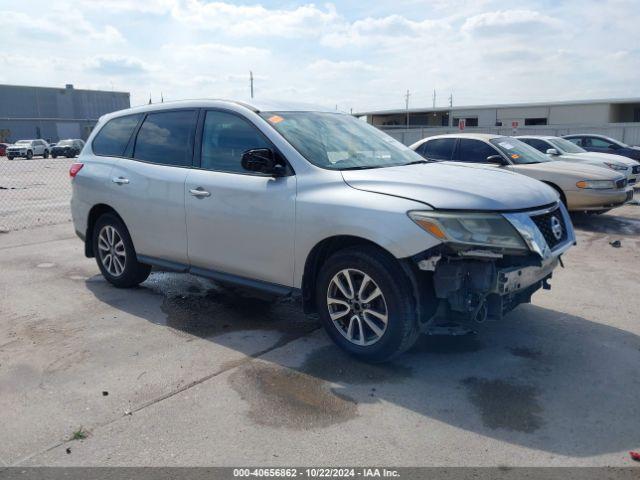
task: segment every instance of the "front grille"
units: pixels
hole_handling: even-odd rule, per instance
[[[627,181],[626,179],[622,179],[617,181],[616,182],[616,188],[621,189],[627,186]]]
[[[533,216],[531,218],[538,228],[547,242],[548,246],[552,249],[559,244],[567,240],[567,231],[563,216],[559,208],[557,208],[550,212],[539,215]],[[559,239],[555,234],[560,232]],[[554,225],[555,227],[556,233],[554,233]]]
[[[632,167],[632,172],[635,174],[640,174],[640,165],[637,165]]]

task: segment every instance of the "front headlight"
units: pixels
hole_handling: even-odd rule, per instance
[[[455,244],[527,250],[527,247],[522,238],[512,225],[501,214],[485,213],[418,211],[412,211],[407,214],[416,224],[435,237],[445,242]]]
[[[576,187],[583,189],[615,189],[615,182],[611,180],[584,180],[576,183]]]
[[[610,168],[617,171],[626,171],[627,169],[627,167],[623,165],[605,162],[606,165]]]

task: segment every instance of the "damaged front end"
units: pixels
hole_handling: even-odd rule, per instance
[[[575,243],[575,236],[569,215],[561,202],[544,208],[530,211],[494,214],[444,212],[421,212],[410,216],[423,228],[442,240],[441,244],[413,257],[412,264],[420,280],[422,329],[431,333],[455,333],[468,330],[465,326],[474,322],[483,322],[488,319],[500,319],[519,304],[530,302],[532,294],[541,288],[549,289],[553,270],[562,263],[561,255]]]

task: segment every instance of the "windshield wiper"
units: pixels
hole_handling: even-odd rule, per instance
[[[432,163],[431,161],[423,160],[417,160],[404,164],[401,165],[404,166],[418,164],[423,164]]]
[[[357,170],[372,169],[381,168],[381,166],[354,166],[350,167],[340,168],[339,170],[343,171],[352,170]]]

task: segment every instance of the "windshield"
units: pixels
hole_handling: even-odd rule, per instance
[[[59,146],[63,146],[72,145],[73,143],[73,141],[71,140],[61,140],[55,145]]]
[[[552,144],[555,147],[562,152],[569,153],[583,153],[588,152],[572,142],[562,138],[554,138],[552,139],[548,139],[548,142]]]
[[[336,113],[312,112],[263,112],[259,114],[265,119],[302,155],[310,162],[319,167],[336,170],[378,168],[426,162],[421,156],[391,137],[370,125],[349,115]]]
[[[507,155],[510,160],[515,164],[530,164],[548,162],[550,161],[549,157],[532,147],[517,139],[510,137],[500,137],[491,139],[490,142],[502,152]]]

